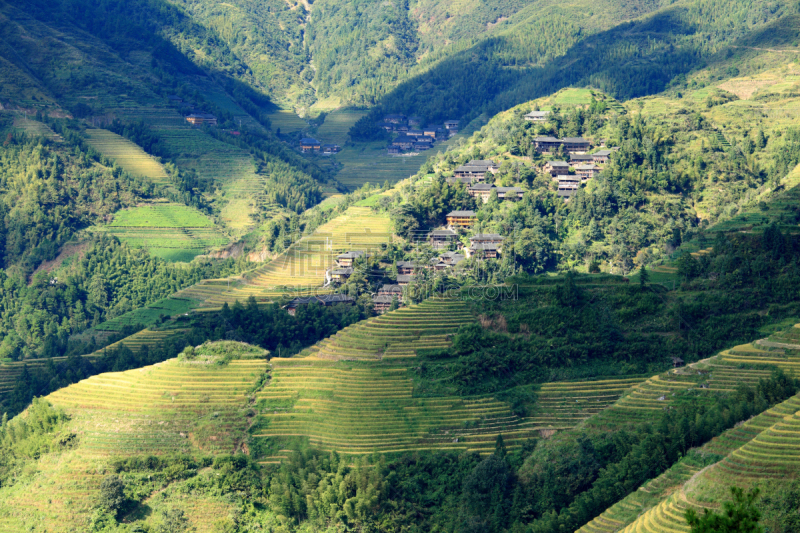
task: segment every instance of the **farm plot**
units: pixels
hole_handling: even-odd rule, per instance
[[[36,137],[44,137],[56,142],[63,142],[63,138],[52,130],[49,126],[42,122],[18,116],[14,120],[13,124],[15,128],[20,129],[28,135]]]
[[[186,313],[196,306],[198,302],[194,300],[168,297],[142,308],[137,309],[102,323],[94,328],[99,331],[122,331],[124,327],[135,325],[149,326],[155,324],[163,317],[170,317],[182,313]]]
[[[333,264],[337,255],[350,250],[374,250],[382,244],[390,242],[392,237],[391,222],[387,216],[375,214],[368,208],[351,207],[342,215],[321,226],[311,235],[302,237],[285,252],[270,262],[234,280],[200,284],[180,292],[181,297],[189,297],[203,300],[205,306],[219,306],[226,302],[230,304],[237,300],[244,301],[252,296],[261,301],[267,301],[293,294],[299,290],[304,293],[321,288],[325,280],[325,273]]]
[[[160,185],[170,185],[165,167],[137,145],[123,137],[105,129],[90,129],[86,132],[88,143],[105,157],[114,161],[129,174],[148,178],[153,182]]]
[[[343,146],[350,140],[349,133],[350,128],[361,118],[367,114],[367,111],[351,110],[336,110],[327,115],[322,125],[318,127],[316,135],[322,143],[334,143]]]
[[[355,145],[343,147],[342,151],[334,156],[343,167],[336,176],[339,181],[353,191],[366,183],[377,184],[383,184],[386,180],[390,183],[395,183],[417,173],[429,156],[441,151],[445,151],[448,143],[439,144],[431,150],[414,155],[393,156],[387,153],[385,142],[361,143]]]
[[[796,396],[760,414],[744,423],[726,431],[701,447],[697,453],[691,453],[663,474],[645,484],[622,500],[609,508],[599,516],[579,530],[578,533],[612,533],[635,521],[645,511],[659,504],[676,487],[684,484],[703,467],[708,465],[710,455],[725,456],[752,440],[762,432],[800,409],[800,396]]]
[[[413,372],[406,366],[418,349],[449,346],[447,334],[455,331],[459,325],[473,319],[462,302],[445,300],[427,300],[421,304],[389,313],[377,318],[352,326],[305,352],[304,356],[288,359],[272,358],[271,381],[256,397],[260,415],[253,431],[254,438],[263,440],[263,448],[275,452],[285,447],[288,441],[305,437],[316,447],[351,454],[378,452],[386,453],[419,450],[471,450],[490,454],[499,433],[510,447],[520,446],[521,442],[538,434],[534,423],[512,413],[509,405],[490,396],[472,397],[415,397]],[[280,456],[265,457],[274,460]]]
[[[249,353],[247,359],[236,358],[224,364],[214,364],[220,357],[203,358],[207,349],[205,345],[196,349],[197,360],[171,360],[141,369],[97,375],[53,393],[47,398],[51,403],[63,407],[73,416],[75,429],[82,435],[81,446],[83,454],[107,456],[112,455],[159,454],[202,450],[213,453],[228,453],[234,450],[245,435],[243,408],[247,405],[247,396],[266,369],[266,352],[250,347],[249,351],[261,353],[257,358]],[[227,343],[234,354],[241,343]]]
[[[609,379],[581,382],[555,382],[542,385],[536,394],[536,407],[530,418],[539,428],[559,430],[571,428],[597,414],[618,400],[624,393],[644,380],[642,377],[629,377],[617,379]]]
[[[303,131],[309,127],[308,123],[291,110],[278,110],[267,115],[270,121],[272,131],[275,132],[279,129],[281,134],[284,134]]]
[[[57,365],[68,360],[68,357],[59,357],[35,359],[29,359],[22,361],[12,361],[0,363],[0,397],[5,394],[13,390],[20,375],[27,369],[28,372],[36,372],[37,369],[42,368],[51,362]],[[98,356],[95,354],[84,356],[91,360]]]
[[[210,454],[233,453],[239,450],[247,436],[247,394],[255,389],[267,366],[265,351],[237,343],[215,343],[198,348],[196,360],[182,361],[174,359],[145,368],[95,376],[55,392],[45,399],[56,406],[64,408],[70,417],[66,431],[77,435],[75,448],[59,453],[42,455],[28,483],[19,483],[11,488],[0,488],[0,529],[11,531],[34,530],[26,526],[35,521],[37,531],[86,531],[88,518],[96,502],[102,480],[108,474],[108,458],[138,455],[162,455],[175,453]],[[221,350],[233,354],[233,359],[227,362],[218,358]]]
[[[251,155],[245,150],[218,140],[189,125],[175,112],[164,110],[160,113],[153,112],[146,121],[171,153],[178,154],[176,160],[179,168],[194,169],[201,180],[217,187],[221,202],[221,218],[232,230],[243,231],[254,225],[250,215],[259,210],[278,207],[267,203],[265,189],[266,177],[257,174],[255,163]],[[136,111],[135,116],[139,116],[144,111]]]
[[[130,246],[145,248],[153,255],[174,261],[179,260],[188,261],[212,248],[228,244],[229,239],[214,227],[213,221],[196,209],[180,204],[162,203],[137,207],[119,211],[112,222],[94,230],[111,234]]]

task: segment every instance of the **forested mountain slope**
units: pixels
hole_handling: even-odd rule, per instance
[[[796,6],[788,2],[732,2],[717,0],[682,0],[629,22],[613,25],[624,18],[611,19],[599,13],[617,13],[630,5],[625,4],[609,9],[596,8],[596,2],[576,7],[575,12],[554,5],[548,9],[531,6],[529,17],[448,58],[426,72],[402,84],[382,99],[380,111],[417,113],[429,119],[472,118],[486,112],[489,116],[521,102],[552,93],[566,86],[594,86],[622,99],[661,92],[677,77],[703,67],[717,67],[723,70],[756,53],[746,47],[792,47],[797,38]],[[579,23],[585,16],[590,21],[598,19],[596,25]]]

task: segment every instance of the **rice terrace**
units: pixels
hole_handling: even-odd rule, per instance
[[[0,0],[0,533],[800,533],[800,6],[787,0],[673,0],[669,2],[515,1],[191,0]]]

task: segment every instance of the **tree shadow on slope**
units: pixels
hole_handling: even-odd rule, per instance
[[[760,3],[753,5],[743,0],[726,3],[728,9],[707,14],[695,4],[676,5],[641,20],[621,24],[611,29],[583,38],[561,55],[539,66],[518,66],[515,59],[525,52],[518,45],[519,39],[517,34],[492,37],[444,61],[429,71],[406,82],[384,97],[381,107],[374,112],[375,116],[383,112],[412,112],[433,120],[457,118],[467,121],[483,113],[492,115],[526,101],[551,94],[564,87],[590,85],[623,100],[662,92],[677,77],[700,68],[741,61],[744,56],[759,52],[746,47],[791,45],[798,38],[796,29],[800,20],[795,7],[769,7]]]

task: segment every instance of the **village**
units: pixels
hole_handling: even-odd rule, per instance
[[[431,149],[436,143],[449,139],[458,133],[460,120],[447,120],[441,125],[429,125],[421,128],[421,118],[415,116],[407,117],[401,114],[389,114],[384,117],[380,127],[391,134],[396,134],[387,147],[387,152],[391,155],[413,155]]]
[[[477,233],[470,235],[478,220],[478,213],[473,210],[455,210],[446,214],[446,225],[431,230],[413,243],[414,253],[429,259],[396,261],[392,266],[393,274],[387,277],[387,269],[370,270],[366,265],[373,254],[372,250],[353,250],[336,256],[334,265],[325,272],[324,287],[334,289],[342,287],[361,269],[362,274],[388,279],[392,283],[383,283],[370,295],[373,313],[381,314],[408,303],[408,289],[424,273],[461,274],[485,260],[498,260],[502,258],[504,241],[508,237],[495,233]],[[534,166],[539,173],[549,176],[556,187],[558,197],[568,203],[582,185],[597,177],[616,151],[616,147],[607,148],[605,139],[593,140],[580,137],[565,137],[539,136],[532,139],[532,147],[544,162]],[[470,197],[479,201],[479,205],[487,204],[493,197],[500,202],[522,200],[526,190],[519,186],[503,186],[495,184],[495,176],[500,170],[500,163],[491,159],[469,161],[456,167],[446,181],[463,185]],[[391,155],[430,149],[435,142],[450,138],[458,132],[459,122],[454,120],[445,121],[444,125],[419,128],[420,118],[396,114],[385,116],[381,125],[385,130],[396,135],[387,148]],[[357,297],[347,294],[323,294],[323,295],[295,298],[283,307],[292,315],[298,307],[306,305],[329,306],[339,304],[354,305]],[[534,110],[524,116],[525,121],[546,123],[551,111]],[[303,139],[303,151],[323,151],[330,148],[311,139]]]

